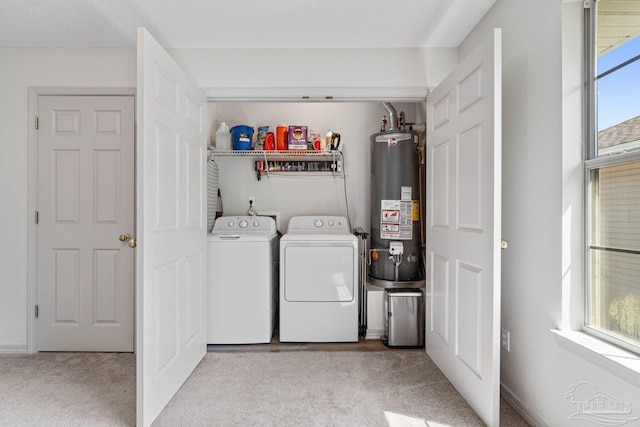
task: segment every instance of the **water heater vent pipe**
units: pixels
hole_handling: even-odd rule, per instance
[[[389,131],[399,130],[398,129],[398,115],[396,110],[391,103],[386,102],[382,102],[383,106],[388,113],[389,115],[389,123],[390,121]]]

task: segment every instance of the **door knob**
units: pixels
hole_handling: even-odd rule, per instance
[[[127,242],[129,247],[134,248],[136,248],[137,244],[137,241],[135,237],[133,237],[129,234],[124,233],[126,234],[121,234],[118,239],[122,242]]]
[[[505,240],[501,240],[500,247],[503,251],[504,250],[508,248],[508,242]]]

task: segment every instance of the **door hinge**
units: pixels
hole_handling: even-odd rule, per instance
[[[37,211],[35,211],[35,216],[34,214],[35,220],[35,224],[38,224],[39,222],[39,212]]]
[[[586,9],[590,9],[592,6],[594,0],[583,0],[583,8]]]
[[[37,305],[35,305],[35,317],[38,318],[39,316],[39,306]]]
[[[39,128],[39,118],[37,115],[35,118],[35,129],[38,130]]]

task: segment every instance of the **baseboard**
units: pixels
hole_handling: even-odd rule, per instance
[[[500,388],[501,392],[501,397],[514,408],[515,411],[524,418],[527,422],[536,427],[548,427],[546,423],[541,419],[525,404],[512,392],[508,388],[501,384]]]
[[[384,334],[384,329],[380,328],[381,329],[375,328],[368,328],[366,332],[365,340],[366,339],[380,339]]]
[[[0,345],[0,354],[27,354],[28,352],[28,347],[25,345]]]

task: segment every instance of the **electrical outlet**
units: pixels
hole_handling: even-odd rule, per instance
[[[503,349],[504,349],[508,352],[510,352],[510,332],[505,329],[501,329],[501,345]]]

